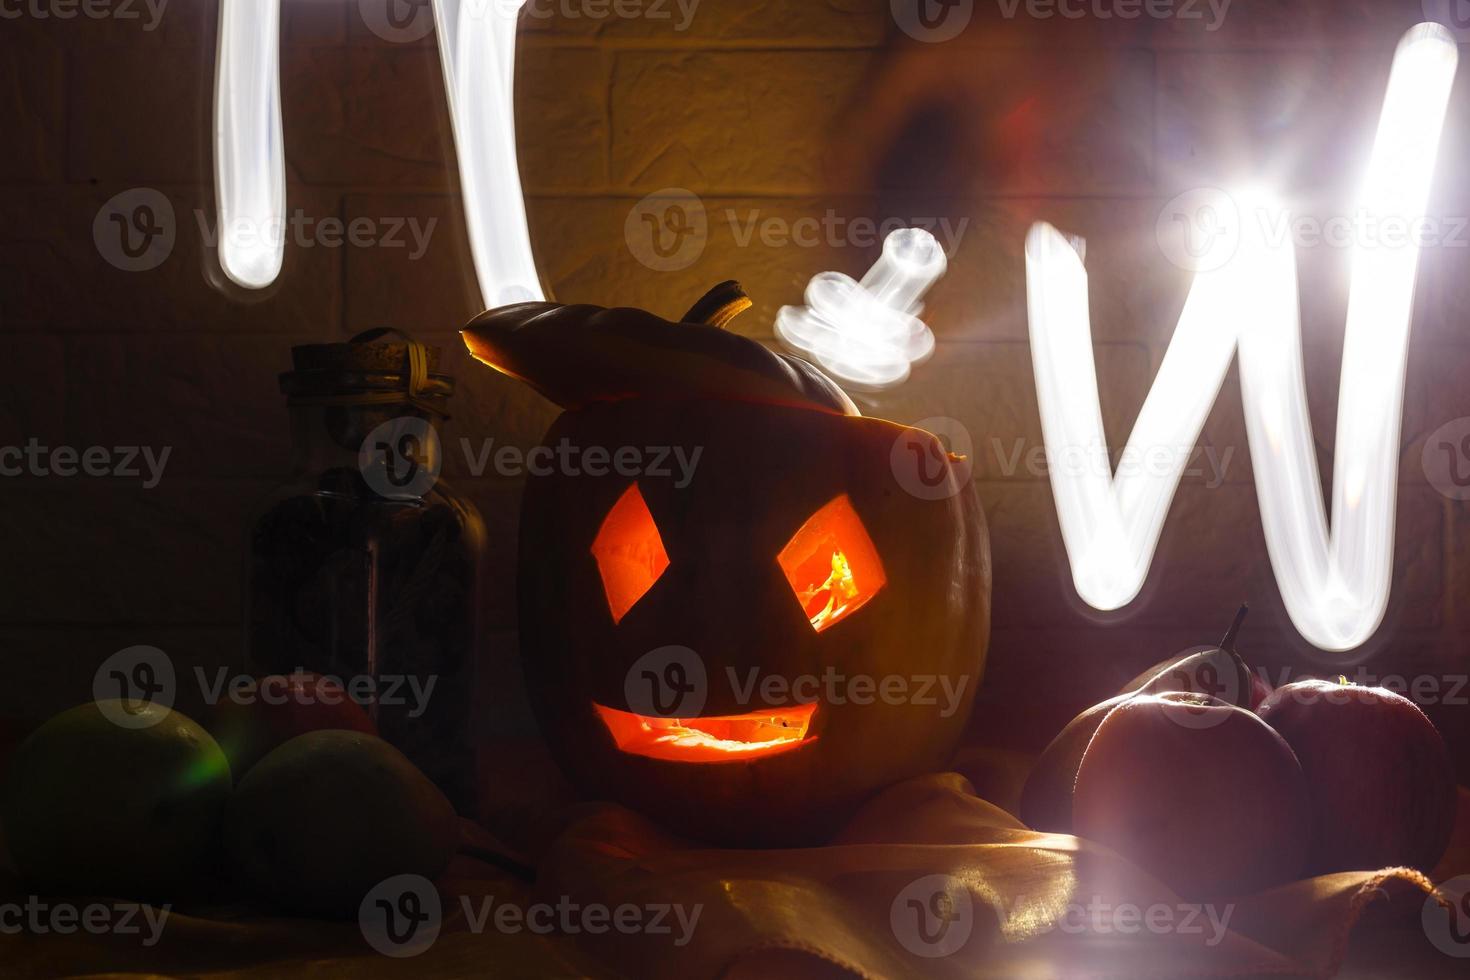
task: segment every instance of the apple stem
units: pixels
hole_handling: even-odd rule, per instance
[[[1248,604],[1243,603],[1238,610],[1227,632],[1219,645],[1221,649],[1232,654],[1236,652],[1234,648],[1238,633],[1249,610]]]

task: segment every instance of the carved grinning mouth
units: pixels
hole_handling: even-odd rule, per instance
[[[717,762],[742,761],[784,753],[815,741],[817,737],[808,734],[816,709],[815,703],[728,716],[677,719],[645,716],[606,707],[594,702],[593,706],[621,752],[665,761],[686,762]]]

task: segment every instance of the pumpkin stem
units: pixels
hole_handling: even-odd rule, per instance
[[[681,322],[702,324],[724,329],[737,316],[754,305],[737,280],[730,280],[721,283],[710,290],[681,318]]]

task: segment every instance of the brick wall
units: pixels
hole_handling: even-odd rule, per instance
[[[1203,16],[1124,20],[1107,1],[1080,19],[1007,17],[999,0],[976,0],[970,29],[950,43],[920,44],[901,33],[884,0],[702,0],[683,31],[677,3],[647,1],[648,17],[619,17],[597,0],[543,0],[523,26],[518,84],[523,172],[540,267],[558,298],[679,313],[711,283],[736,275],[758,301],[736,328],[768,338],[774,312],[826,268],[861,273],[877,249],[849,224],[813,245],[778,244],[768,233],[804,220],[946,219],[958,233],[951,271],[930,298],[939,351],[905,387],[870,400],[869,411],[907,421],[948,414],[976,437],[978,486],[992,524],[996,579],[993,653],[985,700],[1031,706],[1040,732],[1175,648],[1215,638],[1243,597],[1255,607],[1244,648],[1268,666],[1311,663],[1286,619],[1266,560],[1233,375],[1207,425],[1203,445],[1235,456],[1222,484],[1192,476],[1179,491],[1143,598],[1123,616],[1087,614],[1072,593],[1045,476],[1002,465],[1014,448],[1041,445],[1025,330],[1022,239],[1029,223],[1043,219],[1088,238],[1093,320],[1109,435],[1121,443],[1152,379],[1188,288],[1189,275],[1161,260],[1152,232],[1162,204],[1181,191],[1263,172],[1304,211],[1341,210],[1374,125],[1396,36],[1422,16],[1420,0],[1235,0],[1216,31]],[[217,3],[171,0],[154,31],[137,20],[22,16],[0,22],[0,324],[12,346],[8,383],[0,387],[0,444],[172,446],[166,478],[153,490],[125,480],[20,477],[0,481],[0,533],[9,557],[0,598],[0,710],[38,715],[87,697],[94,666],[122,645],[154,643],[185,663],[238,663],[241,545],[251,506],[286,468],[285,412],[274,382],[294,342],[341,339],[369,325],[396,325],[450,348],[462,388],[447,436],[532,446],[555,412],[519,385],[465,363],[453,331],[477,309],[434,38],[386,40],[368,28],[357,0],[284,0],[282,69],[290,204],[310,219],[436,221],[427,248],[289,246],[279,283],[262,298],[220,292],[196,214],[213,223],[209,131]],[[1426,251],[1409,369],[1396,578],[1390,617],[1368,652],[1367,668],[1379,673],[1470,673],[1470,511],[1429,486],[1419,460],[1428,432],[1470,411],[1470,347],[1464,331],[1470,248]],[[1347,270],[1341,249],[1299,250],[1311,406],[1325,475],[1330,472]],[[104,201],[137,186],[162,191],[175,211],[176,245],[160,267],[140,274],[114,269],[94,245],[92,223]],[[514,688],[512,584],[518,482],[469,476],[452,452],[448,475],[475,497],[493,530],[494,684]],[[699,259],[674,272],[648,269],[624,233],[630,211],[646,196],[673,186],[699,196],[710,234]],[[1469,70],[1456,91],[1433,201],[1439,214],[1470,214],[1461,152],[1470,141]],[[1470,738],[1464,707],[1436,712],[1465,755]],[[511,697],[490,724],[511,730],[526,723]]]

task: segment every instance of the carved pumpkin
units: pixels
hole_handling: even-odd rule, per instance
[[[529,693],[545,735],[562,766],[586,792],[624,803],[689,836],[729,844],[790,844],[819,842],[860,801],[895,781],[943,766],[966,723],[989,639],[989,540],[978,499],[933,434],[860,415],[841,391],[808,363],[781,355],[719,326],[750,302],[728,283],[676,324],[637,310],[527,303],[486,312],[463,332],[473,356],[531,385],[566,409],[543,440],[546,447],[639,451],[641,472],[604,465],[598,475],[559,467],[528,478],[521,519],[519,589],[522,654]],[[650,466],[663,448],[679,448],[695,467]]]

